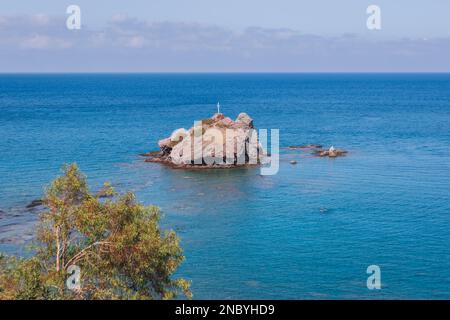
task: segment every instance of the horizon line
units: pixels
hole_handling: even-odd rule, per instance
[[[291,71],[293,72],[287,71],[91,71],[93,72],[87,71],[20,71],[6,72],[0,71],[0,75],[13,75],[40,74],[44,75],[46,74],[50,75],[55,74],[66,75],[77,74],[141,74],[211,74],[450,74],[450,71]]]

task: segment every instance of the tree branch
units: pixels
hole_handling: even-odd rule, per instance
[[[71,258],[64,266],[65,269],[72,264],[76,263],[78,261],[85,256],[88,250],[96,246],[111,246],[112,244],[111,242],[103,241],[98,241],[88,246],[80,251]]]

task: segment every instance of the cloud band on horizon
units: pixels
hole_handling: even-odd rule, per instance
[[[388,39],[375,35],[363,35],[345,34],[338,36],[325,36],[301,33],[301,31],[284,28],[276,29],[249,27],[241,31],[237,31],[218,26],[186,22],[152,22],[121,15],[113,16],[104,28],[95,30],[83,25],[81,30],[68,30],[65,25],[65,17],[55,17],[43,15],[25,15],[21,16],[0,16],[0,72],[450,72],[450,38],[419,39],[405,38]]]

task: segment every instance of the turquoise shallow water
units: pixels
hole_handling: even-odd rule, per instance
[[[450,298],[450,74],[259,74],[81,75],[0,75],[0,252],[24,254],[23,246],[31,237],[37,212],[24,210],[27,204],[42,194],[44,185],[57,175],[62,164],[75,161],[87,175],[94,190],[105,180],[111,181],[120,190],[133,190],[144,203],[160,205],[165,215],[162,226],[175,229],[181,237],[187,260],[177,273],[191,280],[195,298],[307,298]],[[208,117],[214,112],[216,101],[221,101],[222,111],[233,118],[243,111],[250,115],[258,128],[280,128],[280,146],[314,143],[344,148],[350,151],[348,157],[333,159],[316,158],[303,151],[282,150],[279,174],[272,176],[260,176],[258,168],[201,172],[175,170],[144,162],[137,154],[158,148],[155,142],[179,127],[191,127],[193,121]],[[366,268],[372,264],[380,265],[382,275],[382,290],[370,291],[366,288]],[[294,166],[288,162],[295,159],[299,163]]]

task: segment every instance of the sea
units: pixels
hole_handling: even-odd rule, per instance
[[[75,162],[87,176],[92,190],[98,190],[105,181],[110,181],[119,192],[134,191],[142,204],[159,206],[163,213],[161,228],[176,230],[186,258],[174,276],[191,280],[194,299],[450,299],[450,74],[363,74],[264,74],[0,74],[0,252],[11,255],[28,256],[40,210],[26,208],[29,203],[43,196],[46,185],[60,173],[62,165]],[[190,128],[194,121],[212,117],[219,101],[222,113],[234,119],[244,111],[253,119],[256,129],[279,129],[280,156],[279,171],[274,175],[262,175],[259,168],[220,170],[177,170],[155,163],[144,162],[140,154],[158,149],[157,142],[179,127]],[[330,158],[315,157],[309,150],[290,150],[290,145],[316,144],[348,150],[346,157]],[[380,267],[381,289],[368,289],[368,266]]]

